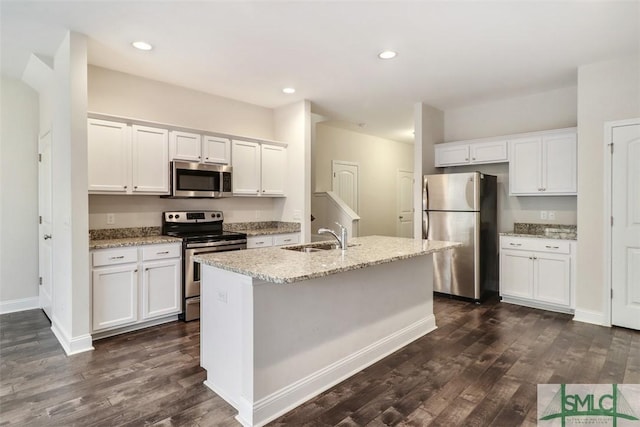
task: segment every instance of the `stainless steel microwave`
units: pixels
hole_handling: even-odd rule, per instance
[[[193,162],[172,161],[170,166],[171,170],[171,192],[170,197],[183,198],[215,198],[228,197],[232,195],[232,166],[220,165],[204,164]]]

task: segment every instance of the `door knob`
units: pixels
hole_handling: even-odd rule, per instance
[[[43,236],[44,240],[47,240],[52,238],[52,235],[50,234],[46,234]]]

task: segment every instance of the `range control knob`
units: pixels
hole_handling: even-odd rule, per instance
[[[220,218],[222,216],[220,215],[222,214],[218,213],[216,214],[217,218]]]
[[[175,217],[177,219],[181,216],[178,214],[176,214]]]
[[[171,214],[167,217],[170,219],[172,219],[174,217],[173,214]]]
[[[212,218],[215,218],[215,214],[213,212],[211,215]]]

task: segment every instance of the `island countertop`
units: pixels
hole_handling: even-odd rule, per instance
[[[197,255],[194,260],[203,264],[234,272],[273,283],[292,283],[333,274],[433,253],[463,245],[456,242],[435,241],[382,236],[367,236],[350,239],[348,250],[343,252],[339,249],[327,250],[310,253],[301,252],[274,247]]]

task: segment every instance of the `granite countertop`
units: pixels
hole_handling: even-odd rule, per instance
[[[275,221],[264,221],[260,222],[250,222],[228,223],[223,223],[223,229],[226,231],[230,231],[244,233],[248,236],[256,236],[291,233],[300,232],[300,223]]]
[[[160,227],[134,227],[130,228],[106,229],[99,229],[89,230],[89,250],[145,245],[182,242],[182,239],[170,236],[160,235]]]
[[[155,236],[132,237],[112,239],[90,240],[89,245],[89,249],[100,249],[124,247],[169,243],[181,243],[182,239],[174,237],[161,235]]]
[[[195,260],[204,264],[274,283],[291,283],[399,260],[428,254],[463,245],[456,242],[431,241],[414,239],[380,236],[367,236],[350,239],[349,247],[344,253],[339,249],[328,250],[309,253],[287,250],[282,247],[272,247],[240,251],[196,255]]]
[[[503,232],[499,234],[502,236],[522,237],[566,240],[577,240],[577,226],[573,225],[544,224],[530,223],[514,223],[514,232]]]

